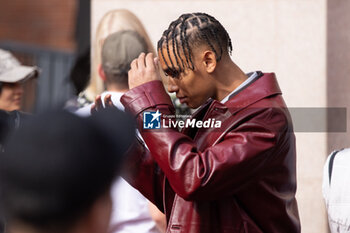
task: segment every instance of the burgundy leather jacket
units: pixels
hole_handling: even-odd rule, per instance
[[[133,147],[132,155],[128,157],[127,166],[128,174],[124,178],[129,182],[166,214],[168,224],[167,233],[239,233],[243,232],[256,233],[300,233],[300,227],[297,204],[295,199],[296,185],[296,158],[295,139],[290,116],[283,99],[274,74],[265,74],[224,104],[211,99],[193,115],[194,119],[204,120],[211,118],[222,122],[221,128],[198,129],[188,128],[180,132],[173,128],[142,130],[142,112],[159,110],[163,115],[175,114],[172,103],[160,81],[149,82],[132,89],[125,94],[121,100],[127,110],[137,117],[141,134],[150,151],[139,143]]]

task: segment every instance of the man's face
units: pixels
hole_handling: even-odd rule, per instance
[[[0,95],[0,109],[7,111],[9,111],[20,110],[23,92],[23,88],[22,83],[16,82],[18,83],[3,83],[2,85],[2,89]]]
[[[184,72],[176,72],[180,69],[176,61],[174,55],[170,51],[170,56],[174,64],[175,69],[169,69],[166,64],[171,68],[171,63],[168,56],[165,48],[163,48],[163,52],[165,60],[164,62],[162,55],[158,53],[159,58],[161,67],[169,79],[168,86],[168,90],[170,93],[175,92],[181,103],[185,103],[191,108],[196,108],[200,106],[207,101],[207,99],[213,96],[215,91],[214,88],[213,81],[201,64],[201,57],[199,52],[194,52],[193,62],[195,69],[193,70],[187,68]],[[186,62],[186,57],[181,56],[182,60]],[[180,65],[183,64],[179,60]]]

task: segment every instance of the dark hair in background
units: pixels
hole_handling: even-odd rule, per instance
[[[147,53],[148,49],[147,44],[145,40],[138,32],[131,30],[124,30],[113,33],[106,38],[103,44],[101,51],[101,61],[104,72],[108,83],[120,84],[128,87],[128,73],[130,69],[131,62],[139,56],[141,52]]]
[[[177,76],[179,72],[182,72],[188,68],[194,71],[193,56],[192,49],[205,43],[209,46],[211,50],[215,53],[217,61],[220,61],[223,53],[227,53],[231,54],[232,50],[232,45],[230,37],[224,27],[213,17],[205,13],[192,13],[190,14],[184,14],[170,24],[168,29],[165,30],[161,38],[158,42],[157,49],[164,61],[166,61],[163,49],[167,49],[167,55],[170,61],[170,64],[166,63],[168,69],[172,71],[171,75]],[[175,58],[175,60],[170,59],[170,49]],[[180,55],[182,53],[185,60],[182,59]],[[178,68],[174,67],[176,63]]]
[[[86,118],[81,118],[70,113],[62,111],[55,111],[38,117],[34,117],[23,123],[22,127],[9,137],[5,153],[0,154],[0,180],[1,186],[0,205],[3,209],[6,221],[18,221],[42,230],[53,232],[64,232],[76,222],[79,218],[85,214],[96,200],[108,191],[121,165],[123,155],[130,145],[134,138],[134,122],[122,112],[114,109]],[[110,124],[117,121],[119,124]]]
[[[72,82],[75,89],[75,94],[77,95],[84,90],[87,86],[89,82],[91,73],[90,58],[90,48],[88,48],[77,58],[73,67],[70,73],[69,79]]]

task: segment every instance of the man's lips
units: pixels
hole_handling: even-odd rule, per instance
[[[178,97],[179,100],[182,105],[183,103],[187,102],[188,98],[186,97]]]
[[[21,103],[21,98],[17,98],[12,101],[16,103]]]

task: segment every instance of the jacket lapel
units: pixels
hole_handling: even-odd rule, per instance
[[[213,101],[213,99],[208,99],[206,103],[205,103],[196,110],[192,115],[190,119],[194,119],[201,120],[204,116],[210,106]],[[188,127],[189,128],[183,128],[181,132],[189,136],[193,139],[194,138],[197,131],[197,129],[196,128],[192,128]]]

